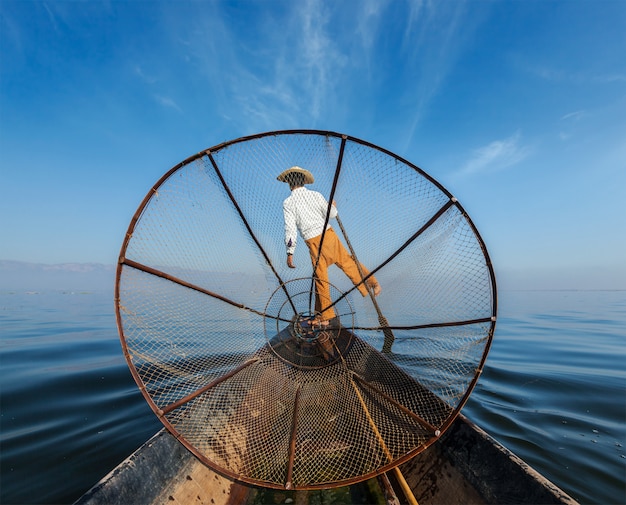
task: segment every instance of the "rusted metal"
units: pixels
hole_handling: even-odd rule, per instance
[[[492,323],[492,317],[485,317],[487,318],[482,318],[467,320],[424,324],[414,325],[382,325],[378,327],[371,327],[355,326],[353,330],[375,330],[388,328],[394,330],[418,330],[436,328],[441,328],[450,327],[471,325],[485,323]]]
[[[258,359],[251,359],[241,365],[228,373],[212,381],[205,386],[179,400],[161,409],[161,415],[165,415],[182,406],[227,380],[254,363],[258,362]]]
[[[298,424],[298,418],[300,394],[301,388],[297,387],[293,405],[293,420],[289,448],[289,455],[287,477],[285,485],[285,489],[290,490],[293,485],[292,481],[293,473],[293,467],[295,459],[297,430]]]
[[[453,200],[449,200],[430,218],[426,224],[425,224],[385,260],[379,265],[371,270],[369,274],[363,279],[365,281],[376,273],[396,257],[404,250],[416,239],[422,234],[445,213],[448,209],[454,205],[455,201]],[[354,291],[357,287],[353,287],[345,292],[337,301]]]
[[[210,149],[206,151],[206,153],[215,172],[222,184],[243,223],[249,234],[259,249],[268,265],[271,269],[279,283],[282,287],[285,284],[273,265],[270,258],[255,234],[242,210],[238,203],[234,197],[230,188],[226,182],[214,158]],[[295,313],[295,307],[291,301],[289,293],[285,291],[287,297]]]
[[[179,278],[171,275],[159,270],[129,259],[123,258],[119,263],[167,280],[175,284],[177,284],[225,302],[235,307],[252,312],[265,317],[265,313],[261,312],[229,299],[225,297]]]
[[[342,135],[338,158],[334,174],[330,195],[328,199],[328,205],[322,230],[322,233],[318,249],[317,257],[313,268],[313,272],[317,272],[317,271],[325,237],[330,217],[330,214],[337,185],[341,169],[347,136]],[[313,287],[314,279],[312,277],[311,298],[314,291]],[[328,308],[321,307],[321,313]]]

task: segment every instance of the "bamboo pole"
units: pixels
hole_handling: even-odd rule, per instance
[[[350,380],[352,385],[364,411],[372,429],[377,437],[382,448],[390,462],[393,460],[391,453],[387,447],[381,434],[377,427],[357,386],[352,377]],[[412,505],[419,505],[409,486],[397,465],[394,469],[395,475],[408,501]]]

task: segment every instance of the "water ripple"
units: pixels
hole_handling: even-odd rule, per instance
[[[583,503],[621,503],[626,497],[623,478],[626,470],[626,406],[625,402],[626,380],[626,292],[501,292],[497,333],[484,371],[463,413],[528,463]],[[0,325],[4,329],[0,347],[2,475],[0,503],[71,503],[162,427],[140,394],[123,359],[109,293],[72,296],[56,293],[31,295],[0,293]]]

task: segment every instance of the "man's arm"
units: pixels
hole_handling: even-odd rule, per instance
[[[289,268],[295,268],[293,261],[293,254],[295,251],[297,240],[297,227],[295,214],[286,201],[283,205],[283,209],[285,228],[285,241],[287,256],[287,264]]]
[[[332,203],[330,214],[330,219],[332,219],[336,218],[338,213],[335,200],[333,200]]]

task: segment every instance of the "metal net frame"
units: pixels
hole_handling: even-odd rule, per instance
[[[294,130],[263,133],[234,140],[197,153],[169,170],[147,194],[132,219],[120,252],[115,289],[116,317],[124,355],[143,396],[165,427],[206,465],[234,479],[271,488],[310,489],[343,486],[383,473],[425,450],[450,426],[467,400],[483,368],[495,330],[497,302],[495,277],[485,244],[463,207],[445,188],[417,166],[384,149],[352,137],[328,131]],[[310,187],[336,203],[340,219],[327,221],[366,270],[361,277],[375,276],[383,290],[378,297],[361,295],[354,284],[334,266],[329,267],[329,288],[336,317],[331,327],[315,327],[313,264],[301,238],[294,254],[295,271],[286,266],[282,202],[289,194],[289,186],[276,180],[278,174],[294,164],[313,172],[316,181]]]

